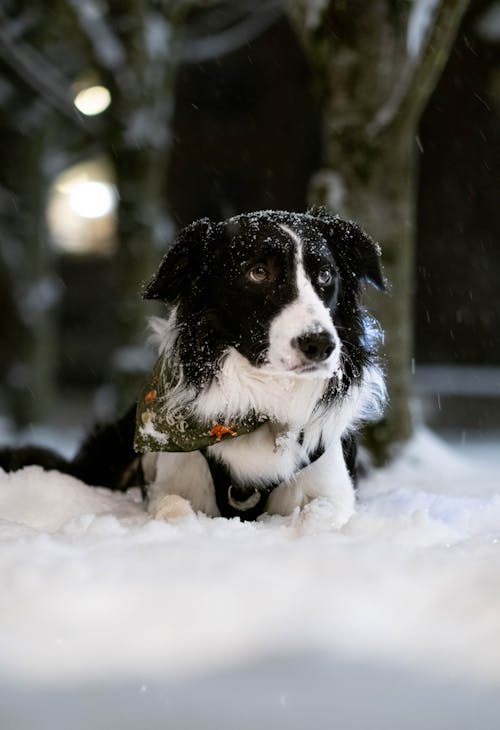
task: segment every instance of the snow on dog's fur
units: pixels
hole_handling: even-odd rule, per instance
[[[218,420],[222,412],[227,422],[244,418],[251,410],[268,418],[255,432],[208,447],[206,455],[199,452],[146,454],[144,464],[152,514],[168,518],[193,509],[215,516],[219,514],[217,490],[206,456],[221,465],[232,481],[251,496],[253,491],[273,486],[264,508],[269,513],[286,514],[316,498],[324,498],[331,507],[332,522],[339,526],[345,523],[355,507],[352,481],[344,457],[343,440],[363,420],[379,413],[385,393],[381,372],[374,359],[370,334],[374,325],[358,306],[361,284],[366,280],[383,290],[378,248],[357,225],[317,212],[306,214],[267,211],[241,215],[217,224],[204,219],[183,230],[144,294],[146,298],[160,299],[172,308],[167,319],[153,321],[159,351],[177,380],[175,396],[179,404],[188,405],[201,421]]]

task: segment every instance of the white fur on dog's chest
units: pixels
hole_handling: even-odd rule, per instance
[[[229,470],[235,480],[241,485],[264,486],[270,482],[282,481],[291,477],[303,463],[307,463],[307,453],[300,441],[300,433],[285,428],[266,423],[252,433],[214,445],[208,449],[211,456],[222,461]]]

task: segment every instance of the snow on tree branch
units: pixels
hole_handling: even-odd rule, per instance
[[[120,42],[109,26],[104,15],[102,4],[91,0],[82,1],[78,0],[68,0],[69,4],[73,9],[79,21],[82,30],[90,41],[97,59],[103,67],[114,73],[121,70],[126,64],[126,54]]]
[[[165,61],[171,56],[171,40],[172,30],[171,25],[165,17],[160,12],[150,12],[146,14],[144,21],[144,44],[148,59],[153,62],[156,61]]]
[[[424,45],[426,37],[433,21],[439,0],[413,0],[413,4],[409,17],[407,31],[407,49],[410,56],[414,58],[419,56]]]
[[[386,103],[378,112],[368,127],[369,135],[374,137],[385,131],[399,118],[408,115],[418,117],[435,85],[436,81],[444,67],[461,20],[470,0],[415,0],[414,12],[410,13],[407,38],[408,57],[392,93]]]

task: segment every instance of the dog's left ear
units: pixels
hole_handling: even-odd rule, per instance
[[[212,238],[214,225],[207,217],[193,223],[181,230],[170,249],[161,261],[158,271],[143,291],[143,299],[159,300],[171,304],[175,303],[185,292],[194,290],[201,271],[204,252]]]
[[[381,291],[387,291],[381,267],[381,248],[356,222],[343,220],[336,216],[331,215],[321,208],[311,209],[308,213],[319,220],[326,235],[325,236],[335,258],[342,262],[347,274],[356,278],[358,282],[367,281]]]

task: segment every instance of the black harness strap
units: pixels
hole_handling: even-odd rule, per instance
[[[227,467],[206,450],[201,451],[208,464],[214,485],[217,505],[222,516],[227,518],[238,517],[243,521],[254,521],[265,511],[265,505],[270,494],[283,480],[278,480],[258,487],[237,484],[232,477]],[[302,464],[296,473],[313,463],[324,453],[324,447],[321,441],[317,448],[310,456],[308,462]]]

